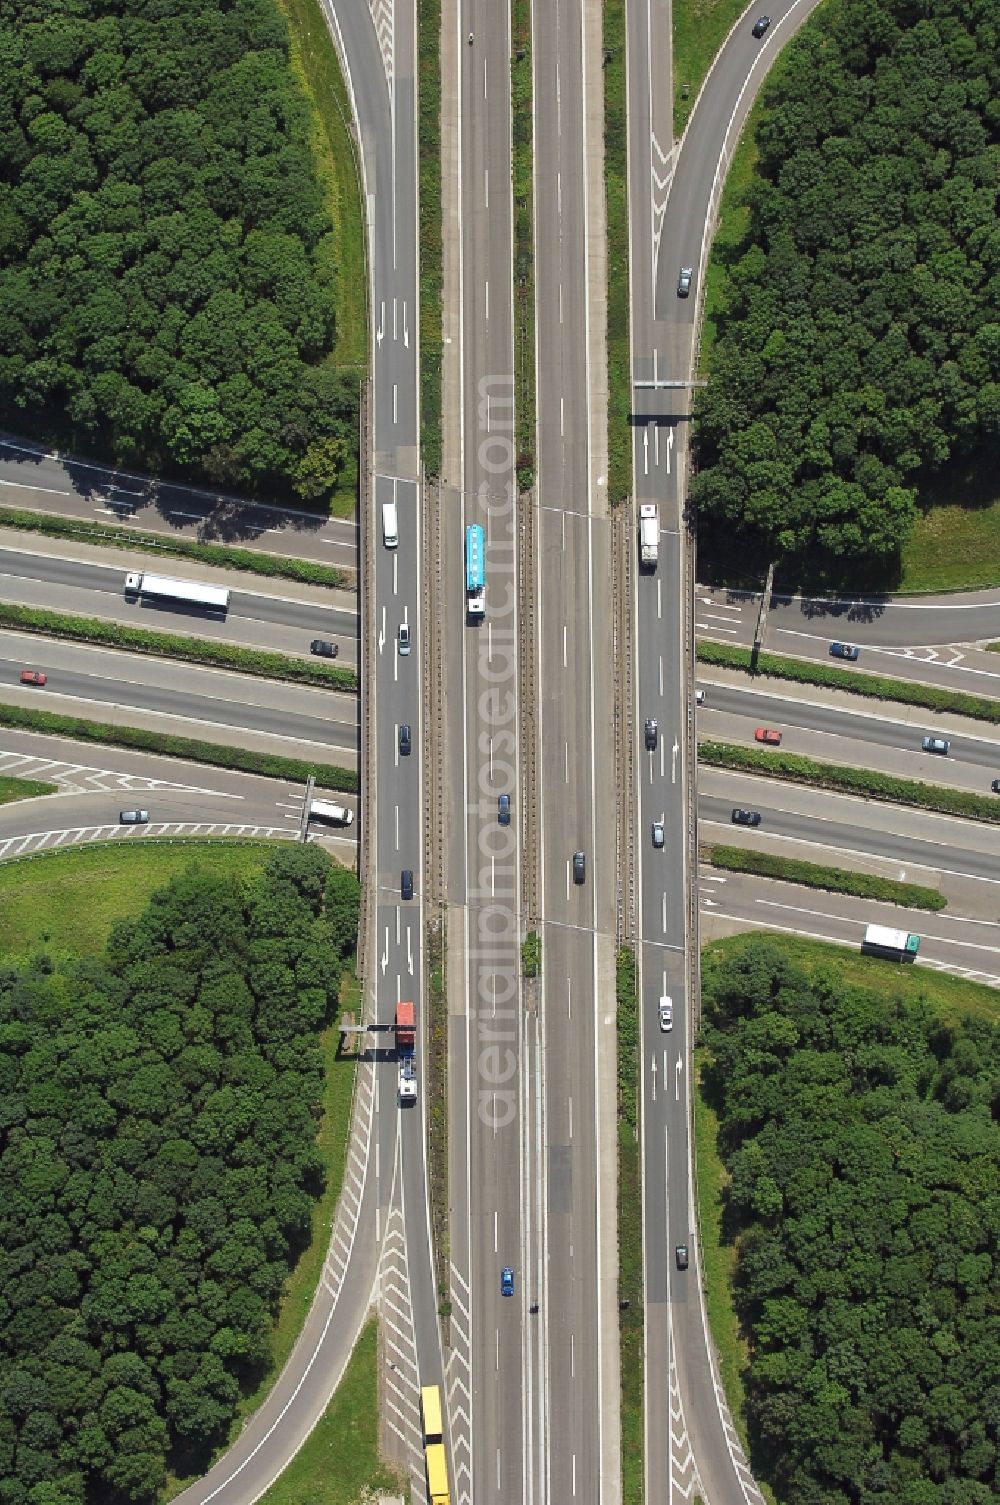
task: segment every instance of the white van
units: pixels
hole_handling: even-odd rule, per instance
[[[397,507],[395,502],[387,502],[382,504],[382,521],[383,539],[385,547],[391,549],[398,547],[398,532]]]
[[[313,799],[310,804],[309,815],[310,819],[325,821],[344,826],[352,825],[354,815],[353,811],[349,808],[341,806],[335,803],[319,799]]]

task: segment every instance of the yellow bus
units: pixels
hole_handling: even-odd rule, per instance
[[[429,1505],[450,1505],[450,1500],[446,1452],[443,1440],[443,1425],[440,1390],[437,1385],[421,1387],[421,1411]]]
[[[421,1408],[424,1443],[442,1441],[443,1435],[441,1400],[439,1387],[435,1385],[421,1388]]]

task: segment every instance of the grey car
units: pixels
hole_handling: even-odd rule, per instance
[[[693,269],[690,267],[682,267],[679,274],[677,288],[677,293],[678,297],[686,298],[689,295],[693,278]]]
[[[399,728],[399,751],[401,756],[409,756],[411,752],[411,729],[409,724],[402,723]]]
[[[578,851],[573,854],[573,879],[575,884],[581,885],[585,882],[586,872],[586,861],[584,852]]]
[[[948,755],[950,751],[950,741],[944,738],[932,736],[925,736],[922,740],[921,746],[924,751],[942,755]]]
[[[310,651],[313,655],[333,658],[338,655],[339,650],[337,645],[327,640],[319,639],[313,639],[310,645]]]
[[[119,822],[123,824],[136,825],[149,823],[149,812],[142,809],[131,809],[129,810],[121,810],[119,816]]]
[[[655,849],[663,849],[665,837],[664,821],[657,820],[652,822],[652,844]]]

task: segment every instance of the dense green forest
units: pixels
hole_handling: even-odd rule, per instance
[[[183,1474],[197,1469],[226,1432],[242,1389],[258,1381],[268,1361],[270,1320],[291,1263],[309,1238],[312,1203],[325,1175],[314,1144],[323,1070],[316,1034],[334,1010],[341,973],[357,939],[358,887],[355,875],[331,866],[317,849],[295,847],[272,855],[264,872],[237,885],[194,868],[154,895],[145,913],[113,930],[105,955],[54,963],[43,955],[21,968],[0,964],[0,1500],[5,1505],[81,1505],[85,1502],[147,1501],[163,1483],[167,1460]]]
[[[308,104],[289,66],[288,29],[275,0],[14,0],[0,8],[0,424],[130,464],[270,497],[320,503],[357,469],[358,375],[331,364],[337,296],[364,297],[363,289],[337,287],[337,249],[310,151]]]
[[[786,1505],[986,1505],[997,1500],[1000,1405],[1000,1196],[1000,1027],[989,1019],[969,1019],[957,1028],[943,1025],[924,1003],[888,1002],[873,989],[846,983],[834,966],[809,978],[769,939],[759,938],[736,954],[705,967],[703,1041],[710,1053],[702,1088],[720,1115],[720,1149],[730,1177],[725,1223],[737,1246],[735,1301],[750,1346],[746,1393],[754,1466]]]
[[[725,259],[725,291],[708,387],[697,402],[698,474],[692,484],[704,557],[762,576],[769,560],[779,560],[779,578],[893,583],[901,544],[912,529],[920,483],[946,472],[952,461],[1000,470],[1000,243],[996,214],[1000,80],[1000,14],[995,0],[827,0],[789,47],[765,91],[757,135],[758,175],[748,193],[748,229],[744,243]]]

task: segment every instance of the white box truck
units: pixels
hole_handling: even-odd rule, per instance
[[[139,571],[126,573],[124,591],[126,596],[135,596],[145,600],[158,601],[197,607],[212,611],[227,612],[231,595],[228,589]]]
[[[865,931],[861,947],[862,953],[876,955],[900,961],[914,961],[919,950],[920,936],[906,931],[878,925],[868,925]]]
[[[349,826],[353,823],[354,814],[351,809],[332,802],[314,798],[310,803],[309,818],[343,826]]]
[[[654,503],[642,503],[639,508],[639,524],[640,564],[647,569],[655,569],[657,564],[659,535],[658,506]]]
[[[398,545],[398,529],[397,504],[393,501],[382,504],[382,519],[383,541],[386,548],[395,549]]]

